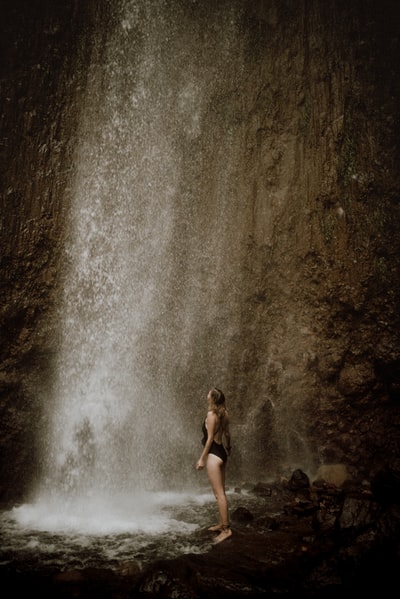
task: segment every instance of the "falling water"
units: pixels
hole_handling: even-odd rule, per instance
[[[232,8],[214,6],[211,15],[198,3],[128,0],[115,3],[115,12],[106,37],[94,44],[84,93],[81,100],[75,169],[70,182],[71,200],[63,275],[64,292],[59,314],[60,339],[53,398],[49,400],[51,431],[45,446],[45,471],[36,491],[35,504],[16,511],[20,521],[49,529],[77,529],[81,531],[159,530],[166,526],[163,510],[168,503],[168,494],[160,504],[160,492],[194,489],[199,477],[194,468],[200,437],[200,416],[204,411],[208,386],[223,382],[229,354],[229,342],[236,328],[241,243],[237,225],[243,218],[232,190],[233,153],[227,116],[223,114],[225,134],[214,151],[224,153],[225,170],[218,175],[202,164],[212,165],[209,147],[214,141],[208,128],[218,112],[217,99],[232,87],[240,69],[240,53],[236,50],[237,16]]]

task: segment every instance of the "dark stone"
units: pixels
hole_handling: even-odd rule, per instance
[[[310,482],[309,478],[305,472],[300,469],[296,469],[292,474],[290,479],[288,483],[288,488],[292,491],[302,491],[310,489]]]
[[[24,572],[21,564],[18,568],[1,567],[0,574],[4,589],[11,589],[6,597],[38,595],[42,598],[121,599],[217,599],[261,598],[275,595],[288,598],[325,599],[338,597],[346,593],[394,597],[400,560],[400,507],[395,504],[387,506],[364,494],[361,486],[357,497],[353,489],[350,495],[321,495],[319,512],[323,512],[326,503],[339,515],[335,524],[330,518],[317,531],[314,525],[315,515],[282,514],[275,518],[276,528],[266,526],[265,515],[255,516],[245,522],[238,522],[232,526],[233,536],[218,545],[212,545],[214,536],[205,529],[204,534],[210,536],[210,549],[203,554],[186,554],[173,559],[159,559],[150,563],[141,570],[136,562],[124,563],[115,568],[90,568],[58,572],[43,566],[42,571]],[[243,509],[237,513],[245,514]]]
[[[234,522],[249,522],[253,520],[254,518],[253,514],[246,508],[244,507],[239,507],[232,512],[231,516],[231,520]]]
[[[271,487],[268,485],[264,483],[260,482],[258,482],[254,487],[252,490],[253,493],[258,496],[263,496],[268,497],[266,496],[271,496],[272,492]]]
[[[387,504],[400,503],[400,470],[399,472],[388,466],[386,466],[379,470],[371,482],[371,490],[374,496],[381,502]]]

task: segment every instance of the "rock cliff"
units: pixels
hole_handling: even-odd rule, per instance
[[[220,299],[233,302],[234,312],[223,325],[226,332],[224,360],[217,368],[227,396],[234,398],[234,436],[243,446],[241,455],[232,458],[237,470],[256,480],[269,478],[298,464],[311,473],[321,465],[343,463],[354,477],[369,477],[386,464],[398,468],[400,434],[399,185],[399,120],[400,52],[398,3],[391,1],[256,0],[244,3],[235,1],[171,3],[198,36],[221,10],[228,28],[235,14],[235,53],[217,58],[229,74],[203,107],[201,131],[193,120],[187,138],[174,140],[182,155],[181,194],[196,195],[199,203],[192,208],[204,229],[216,220],[215,206],[219,199],[232,227],[226,235],[237,269],[230,293]],[[65,225],[70,203],[80,113],[89,74],[87,65],[101,64],[109,27],[116,15],[111,7],[93,1],[3,1],[1,29],[1,145],[2,193],[0,246],[2,299],[1,312],[0,388],[2,396],[0,498],[11,502],[25,497],[41,468],[42,437],[48,426],[47,414],[57,342],[57,310],[63,282],[63,245],[68,234]],[[174,372],[177,396],[209,383],[206,375],[215,356],[208,350],[212,328],[199,323],[197,343],[189,350],[186,372]],[[217,29],[205,42],[207,48],[224,33]],[[218,217],[216,234],[224,221]]]

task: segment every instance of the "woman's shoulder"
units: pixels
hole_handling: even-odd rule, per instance
[[[214,421],[215,423],[218,419],[218,417],[216,413],[212,410],[211,410],[207,412],[207,415],[206,420],[209,422]]]

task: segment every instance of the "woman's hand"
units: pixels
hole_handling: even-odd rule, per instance
[[[196,465],[196,470],[200,470],[204,468],[204,461],[201,459],[199,459]]]

